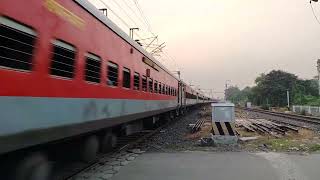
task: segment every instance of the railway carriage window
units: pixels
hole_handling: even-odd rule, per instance
[[[154,93],[158,93],[158,82],[156,80],[154,83]]]
[[[142,78],[142,89],[143,91],[147,91],[147,78],[148,77],[144,76]]]
[[[111,86],[118,86],[118,65],[111,62],[108,62],[108,75],[107,84]]]
[[[85,80],[89,82],[98,83],[100,83],[100,79],[101,65],[101,59],[97,56],[90,53],[89,52],[86,56],[85,74]]]
[[[71,45],[66,43],[59,40],[55,40],[52,42],[53,46],[51,69],[51,75],[52,75],[69,78],[73,78],[74,72],[75,52],[75,47]]]
[[[162,90],[162,94],[166,94],[165,91],[165,85],[163,83]]]
[[[153,79],[150,78],[149,81],[149,92],[151,92],[152,94],[153,90]]]
[[[130,88],[130,83],[131,85],[130,80],[130,70],[126,68],[124,68],[123,71],[123,87],[128,88]]]
[[[134,77],[134,88],[135,90],[139,90],[140,88],[140,74],[135,72]]]
[[[0,15],[0,24],[1,22],[0,31],[0,43],[1,41],[0,50],[0,68],[2,67],[10,69],[25,70],[31,70],[32,66],[32,62],[33,52],[35,48],[34,46],[37,35],[35,31],[28,27],[6,18]]]
[[[162,86],[160,82],[159,83],[159,89],[158,93],[161,94],[162,94]]]

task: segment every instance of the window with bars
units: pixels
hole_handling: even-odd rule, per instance
[[[142,89],[143,91],[147,91],[147,78],[148,77],[144,76],[142,78]]]
[[[154,93],[158,93],[158,82],[156,80],[154,83]]]
[[[162,94],[165,94],[165,85],[163,83],[162,90]]]
[[[0,16],[0,24],[1,22],[0,31],[0,68],[4,68],[18,70],[32,70],[32,62],[33,52],[35,48],[34,46],[37,35],[35,31],[28,27],[17,22],[2,16]]]
[[[150,78],[149,81],[149,85],[148,83],[149,87],[149,92],[151,92],[152,94],[153,90],[153,79]]]
[[[162,94],[162,85],[159,81],[159,89],[158,93],[161,94]]]
[[[139,90],[140,88],[140,74],[136,72],[134,74],[134,88],[135,90]]]
[[[100,57],[97,56],[93,54],[89,53],[86,56],[85,74],[85,79],[87,82],[100,83],[101,67],[101,61]]]
[[[51,62],[51,66],[50,71],[51,69],[51,75],[53,75],[68,78],[73,78],[74,74],[75,51],[75,50],[74,46],[60,40],[55,40],[51,43],[53,44],[53,49]]]
[[[108,67],[107,84],[111,86],[118,86],[118,65],[114,63],[110,62],[108,62]]]
[[[130,88],[131,85],[130,81],[131,83],[130,78],[130,70],[128,68],[124,68],[123,71],[123,87],[126,88]]]

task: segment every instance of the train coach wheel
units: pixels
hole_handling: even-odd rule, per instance
[[[106,153],[109,152],[115,148],[117,144],[117,136],[115,134],[108,132],[109,133],[105,133],[101,138],[100,143],[100,148],[102,153]]]
[[[183,116],[185,113],[185,109],[183,107],[180,112],[181,115]]]
[[[80,159],[85,162],[90,162],[94,161],[97,155],[99,148],[99,144],[97,136],[94,135],[86,137],[83,141],[82,146],[83,147],[79,147],[80,149]]]
[[[13,180],[48,180],[51,169],[51,168],[47,159],[46,156],[40,153],[36,153],[29,156],[24,159],[19,163],[18,164],[13,176],[14,176]]]
[[[179,109],[177,109],[175,115],[177,117],[179,117],[179,113],[180,115],[179,111],[180,113]]]
[[[174,111],[170,111],[169,115],[170,121],[174,120],[175,118],[175,112]]]

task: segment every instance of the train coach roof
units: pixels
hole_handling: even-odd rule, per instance
[[[131,38],[122,30],[114,23],[96,8],[96,7],[86,0],[74,0],[74,1],[91,14],[101,22],[104,24],[114,32],[128,43],[131,45],[145,56],[155,63],[156,64],[163,70],[169,74],[173,77],[178,80],[178,78],[174,75],[165,67],[149,53],[144,49],[136,42]]]

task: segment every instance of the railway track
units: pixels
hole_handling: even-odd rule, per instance
[[[320,127],[320,118],[308,116],[299,115],[295,114],[289,114],[280,112],[276,112],[267,110],[257,109],[253,109],[243,108],[243,110],[249,111],[256,112],[264,114],[266,114],[279,117],[290,119],[297,121],[298,121],[315,125],[319,125]]]
[[[123,152],[127,152],[131,149],[140,149],[140,144],[155,134],[159,132],[170,124],[170,122],[169,122],[159,127],[154,130],[146,130],[127,136],[121,137],[118,139],[117,146],[114,150],[108,153],[104,154],[99,154],[95,161],[90,163],[79,162],[69,163],[63,166],[66,166],[64,167],[59,169],[55,171],[52,179],[55,180],[72,180],[76,179],[77,175],[101,163],[100,159],[111,157],[112,157]]]

